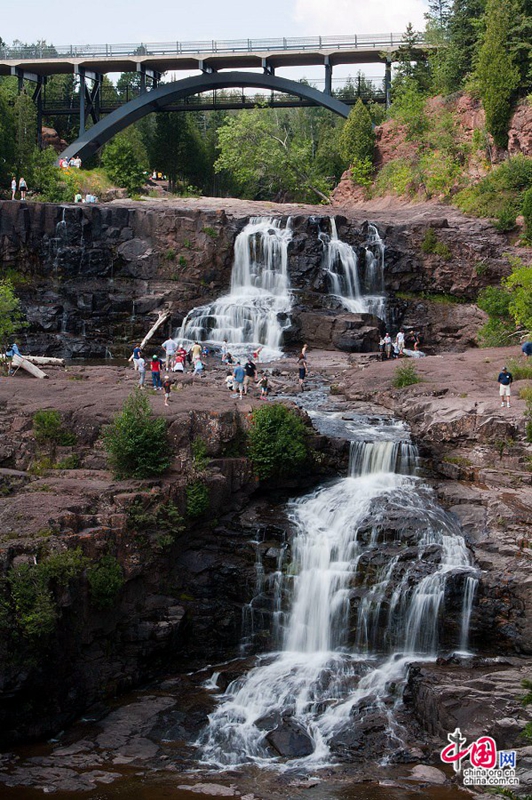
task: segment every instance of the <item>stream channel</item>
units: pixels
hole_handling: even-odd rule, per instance
[[[457,785],[428,786],[408,780],[412,767],[427,756],[422,733],[413,724],[401,701],[409,664],[452,651],[467,659],[469,617],[475,595],[476,571],[456,520],[437,505],[431,489],[420,476],[417,452],[404,425],[389,418],[352,413],[320,390],[303,393],[297,400],[306,408],[318,432],[350,441],[349,474],[271,511],[287,522],[286,546],[279,547],[276,569],[267,574],[258,561],[255,598],[243,612],[244,645],[252,644],[256,630],[264,626],[265,604],[273,649],[187,675],[174,675],[120,699],[113,707],[98,709],[47,744],[23,747],[0,757],[1,796],[6,800],[29,800],[50,792],[59,800],[81,795],[92,800],[123,798],[182,800],[199,796],[184,789],[201,783],[234,786],[242,796],[361,800],[450,800],[464,795]],[[202,796],[217,794],[206,787]],[[455,591],[445,591],[452,581]]]

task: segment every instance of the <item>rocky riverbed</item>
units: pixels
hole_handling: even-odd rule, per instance
[[[232,677],[244,664],[205,668],[238,654],[242,605],[249,601],[255,580],[256,547],[250,543],[252,525],[263,525],[262,556],[279,547],[284,522],[267,510],[270,501],[260,495],[244,455],[231,449],[250,411],[261,404],[255,395],[239,402],[224,387],[225,370],[213,359],[204,379],[184,378],[165,409],[160,393],[148,394],[154,413],[166,418],[176,457],[170,475],[158,481],[115,481],[108,471],[99,435],[137,381],[131,368],[116,366],[53,368],[46,382],[20,375],[0,380],[2,497],[0,501],[1,556],[5,575],[9,566],[29,562],[48,549],[56,552],[79,547],[94,560],[112,551],[124,566],[126,585],[120,605],[107,613],[93,609],[73,587],[59,596],[59,637],[46,652],[54,673],[47,670],[40,655],[19,650],[22,657],[32,655],[25,667],[4,661],[1,686],[4,726],[15,738],[57,732],[89,703],[93,706],[84,721],[46,747],[5,753],[0,779],[6,787],[40,787],[41,791],[95,791],[107,798],[101,785],[125,787],[139,774],[152,785],[151,799],[159,790],[177,799],[181,786],[214,782],[257,797],[350,797],[345,786],[355,778],[346,764],[312,776],[285,774],[262,781],[259,792],[253,771],[177,777],[192,768],[194,755],[189,746],[212,706],[212,691],[201,687],[215,670]],[[530,678],[531,622],[530,541],[532,537],[530,450],[524,435],[524,401],[517,396],[522,383],[514,383],[511,409],[500,409],[496,376],[517,347],[430,356],[413,362],[422,382],[399,390],[391,386],[398,362],[381,362],[374,356],[309,350],[309,389],[329,385],[337,411],[392,414],[407,421],[420,448],[426,471],[442,504],[460,519],[472,554],[482,573],[471,621],[471,639],[476,659],[444,658],[437,664],[411,667],[402,716],[417,743],[408,760],[416,764],[380,770],[381,787],[367,783],[367,798],[413,796],[407,786],[449,781],[452,775],[441,772],[438,754],[449,732],[460,726],[471,736],[493,735],[501,748],[517,748],[523,787],[529,784],[532,756],[521,735],[532,716],[522,704],[522,679]],[[173,544],[164,544],[148,531],[139,538],[126,511],[135,500],[183,503],[183,493],[190,478],[191,443],[197,435],[206,440],[210,461],[208,478],[214,522],[199,521]],[[32,415],[40,408],[58,409],[67,429],[76,435],[76,444],[61,446],[54,456],[57,462],[75,454],[79,460],[74,469],[35,468],[44,457],[33,434]],[[346,464],[346,447],[317,436],[314,443],[322,452],[321,477],[340,473]],[[270,366],[275,394],[296,397],[296,364],[290,358]],[[163,672],[169,675],[113,706],[108,699]],[[319,480],[318,474],[274,491],[277,501]],[[448,800],[457,789],[420,789],[421,796]],[[375,780],[374,770],[357,770],[356,781]],[[195,671],[167,673],[170,660]],[[24,797],[24,789],[6,788],[6,797]],[[221,792],[211,787],[200,791],[211,797]]]

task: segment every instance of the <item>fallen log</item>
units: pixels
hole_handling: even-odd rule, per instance
[[[156,322],[148,332],[140,344],[141,350],[152,337],[156,331],[162,324],[162,323],[168,319],[170,315],[170,311],[166,311],[162,312],[159,312],[159,317]]]
[[[40,365],[57,366],[65,367],[65,360],[61,358],[28,355],[20,356],[32,363]],[[0,354],[0,360],[5,360],[12,357],[5,354]]]
[[[21,368],[26,371],[33,376],[41,379],[48,378],[48,375],[44,372],[37,366],[29,361],[25,358],[16,354],[14,354],[11,361],[13,367],[17,369]]]

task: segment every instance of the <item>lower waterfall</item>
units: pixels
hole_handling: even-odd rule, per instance
[[[391,757],[405,747],[395,710],[399,705],[409,662],[434,659],[438,655],[447,581],[452,577],[463,585],[456,620],[456,640],[450,646],[457,650],[467,650],[467,633],[476,584],[475,571],[457,521],[437,505],[431,491],[416,474],[416,451],[405,439],[397,441],[352,441],[349,476],[289,503],[287,512],[294,529],[290,563],[284,563],[277,579],[275,625],[279,651],[259,657],[258,665],[229,685],[198,742],[204,763],[230,765],[252,762],[265,766],[286,763],[320,766],[364,746],[374,747],[373,758]],[[378,720],[378,743],[367,730],[368,719]]]

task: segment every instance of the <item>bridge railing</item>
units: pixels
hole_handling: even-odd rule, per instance
[[[259,52],[316,50],[348,50],[399,47],[403,41],[403,33],[380,33],[359,35],[276,38],[258,39],[217,40],[184,42],[177,41],[162,43],[137,43],[82,45],[63,45],[57,46],[45,44],[13,46],[4,45],[0,47],[0,60],[19,60],[65,58],[113,58],[141,56],[165,56],[193,54],[213,54]],[[425,38],[420,34],[416,43],[422,46]]]

